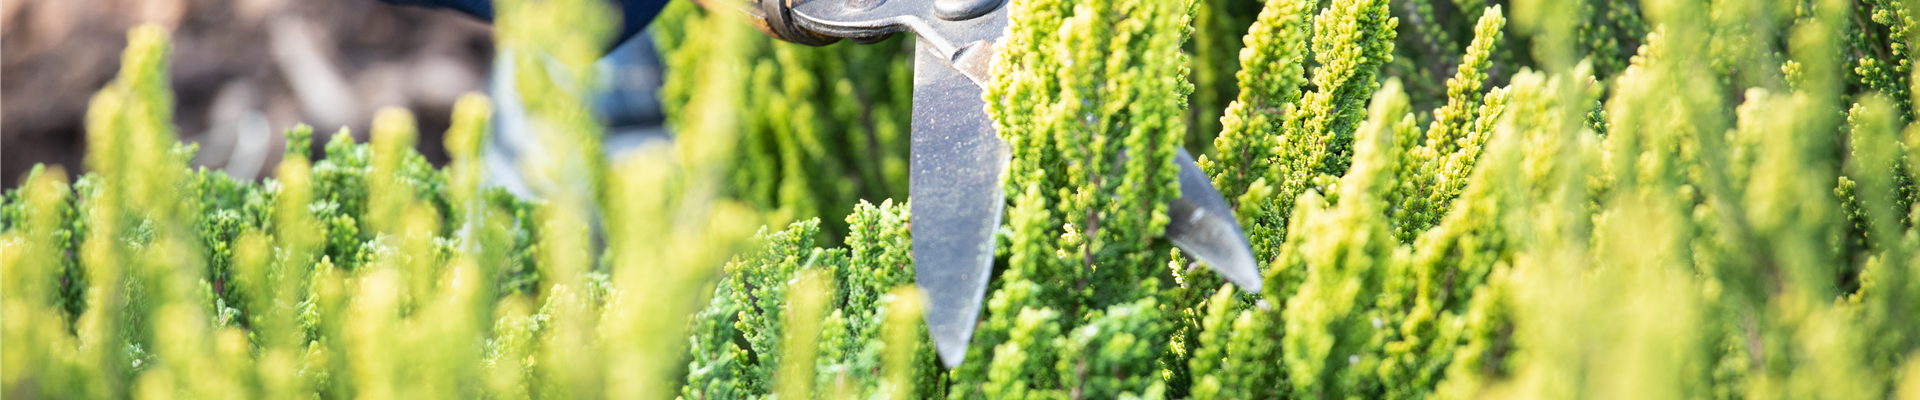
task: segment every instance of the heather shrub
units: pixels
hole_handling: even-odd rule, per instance
[[[1915,146],[1912,4],[1890,0],[1722,1],[1116,0],[1014,0],[984,109],[1013,149],[1005,222],[996,236],[995,274],[965,364],[941,369],[918,318],[905,181],[911,38],[814,48],[770,41],[730,15],[676,3],[654,27],[670,66],[665,99],[676,139],[619,162],[603,157],[581,87],[551,77],[584,76],[610,23],[593,0],[502,1],[534,18],[500,20],[501,46],[516,50],[521,92],[546,142],[523,168],[548,183],[534,199],[486,187],[478,155],[490,111],[484,96],[462,100],[447,139],[453,162],[437,169],[413,152],[411,116],[382,112],[366,145],[336,134],[320,161],[292,152],[273,179],[249,183],[186,167],[192,148],[174,143],[163,31],[134,30],[121,74],[96,97],[89,115],[89,170],[72,181],[59,169],[38,169],[1,203],[0,392],[12,397],[637,398],[1913,398],[1920,395],[1920,235]],[[1258,293],[1232,287],[1164,241],[1168,202],[1179,195],[1173,156],[1190,148],[1245,227],[1265,277]],[[304,149],[313,132],[289,130],[291,147]]]

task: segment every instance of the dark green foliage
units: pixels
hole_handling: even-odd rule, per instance
[[[793,283],[808,271],[819,271],[834,282],[824,320],[819,322],[818,347],[814,397],[866,396],[887,393],[882,370],[882,356],[890,351],[880,332],[890,306],[900,301],[891,289],[912,283],[911,262],[905,251],[908,238],[906,208],[884,203],[878,207],[862,203],[847,220],[856,229],[849,234],[847,248],[824,249],[814,246],[820,223],[811,220],[794,223],[784,231],[772,232],[763,229],[755,238],[761,247],[730,262],[710,304],[694,317],[691,344],[692,360],[681,396],[688,399],[757,398],[773,394],[783,360],[783,335],[793,334],[786,326]],[[932,349],[920,332],[921,344],[907,350],[918,360],[912,374],[922,397],[938,393]]]
[[[1896,0],[1865,0],[1853,8],[1857,15],[1849,29],[1851,49],[1845,56],[1850,62],[1852,80],[1850,86],[1857,85],[1856,92],[1874,91],[1894,102],[1902,120],[1914,120],[1912,85],[1913,46],[1920,32],[1913,32],[1915,22],[1907,4]]]
[[[1641,6],[1635,2],[1620,0],[1586,0],[1581,2],[1580,15],[1588,17],[1576,25],[1576,51],[1592,63],[1594,75],[1600,77],[1612,76],[1624,70],[1651,29],[1641,16]],[[1744,26],[1738,18],[1751,17],[1735,11],[1722,13],[1734,27]],[[1722,2],[1723,6],[1733,10],[1746,5],[1736,2]],[[1764,46],[1756,43],[1736,43],[1731,46]],[[1759,69],[1759,66],[1748,63],[1739,63],[1742,67]],[[1745,32],[1731,33],[1727,36],[1737,37]],[[1743,60],[1751,62],[1759,60]]]
[[[1194,32],[1188,43],[1192,57],[1192,76],[1195,89],[1190,99],[1188,127],[1189,134],[1185,137],[1188,149],[1196,154],[1203,154],[1212,149],[1207,145],[1221,132],[1223,112],[1238,93],[1236,76],[1241,67],[1240,57],[1246,45],[1242,39],[1261,11],[1262,2],[1253,0],[1205,0],[1194,2]]]
[[[850,229],[838,216],[849,215],[858,201],[906,200],[907,154],[911,91],[911,37],[903,34],[871,46],[845,42],[819,48],[781,42],[754,33],[744,44],[748,66],[743,104],[740,143],[732,157],[739,162],[726,172],[727,194],[769,214],[777,224],[814,218],[823,219],[822,244],[838,244]],[[715,50],[697,29],[728,29],[751,32],[744,24],[705,24],[708,12],[690,3],[673,3],[654,25],[654,33],[669,67],[662,95],[672,126],[699,112],[686,104],[697,89],[695,76],[711,72],[707,62]]]

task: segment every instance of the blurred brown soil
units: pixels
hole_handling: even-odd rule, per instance
[[[270,176],[285,144],[281,131],[302,121],[315,127],[316,146],[344,126],[363,142],[372,112],[391,105],[411,109],[420,122],[420,150],[437,164],[446,160],[440,139],[454,100],[462,93],[481,90],[493,51],[490,26],[453,12],[394,6],[372,0],[0,0],[0,186],[9,187],[36,163],[58,164],[70,171],[84,171],[85,137],[83,122],[88,98],[116,74],[127,29],[141,23],[156,23],[172,31],[174,46],[170,75],[176,97],[176,134],[183,140],[200,144],[195,165],[225,169],[234,176],[249,179]]]

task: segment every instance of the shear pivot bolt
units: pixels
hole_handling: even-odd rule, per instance
[[[942,19],[952,21],[961,21],[976,18],[992,12],[1001,6],[1006,0],[934,0],[934,15]]]

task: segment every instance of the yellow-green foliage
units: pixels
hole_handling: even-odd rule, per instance
[[[502,43],[522,64],[521,91],[549,142],[527,167],[552,183],[536,201],[483,187],[477,155],[489,113],[484,97],[462,99],[447,138],[454,162],[438,171],[413,152],[411,116],[383,111],[366,146],[338,134],[319,162],[293,151],[274,178],[257,184],[185,168],[191,148],[173,144],[161,30],[134,31],[121,75],[95,98],[89,117],[89,172],[70,184],[57,168],[39,169],[1,199],[0,393],[17,397],[626,398],[1446,398],[1915,398],[1920,395],[1920,189],[1920,126],[1912,125],[1914,4],[1890,0],[1563,2],[1266,0],[1257,16],[1225,13],[1247,3],[1173,0],[1014,0],[985,108],[1014,152],[995,276],[966,363],[942,372],[918,321],[904,163],[908,39],[867,46],[800,47],[768,42],[728,15],[677,6],[657,26],[672,72],[667,93],[676,139],[618,166],[598,157],[598,133],[583,109],[584,88],[553,79],[583,75],[605,24],[594,0],[504,2],[502,9],[551,10],[501,22]],[[1163,241],[1177,149],[1200,143],[1202,167],[1233,206],[1263,264],[1265,286],[1255,294],[1231,287]],[[305,149],[312,132],[290,130],[290,147]],[[1221,115],[1217,129],[1192,117]]]
[[[584,109],[585,86],[555,84],[558,77],[580,75],[597,54],[599,30],[548,36],[560,27],[606,26],[598,1],[503,2],[501,8],[529,18],[500,21],[504,46],[527,56],[523,69],[521,92],[547,143],[527,168],[573,186],[545,187],[543,200],[527,201],[484,186],[479,154],[491,110],[486,98],[472,95],[459,101],[447,139],[454,163],[437,171],[415,152],[413,118],[400,110],[384,110],[375,118],[371,144],[354,144],[345,132],[334,135],[323,161],[305,159],[311,132],[303,127],[288,131],[290,151],[274,177],[259,183],[231,181],[222,172],[187,169],[191,148],[174,144],[170,93],[166,87],[167,33],[155,26],[133,30],[121,74],[96,97],[89,112],[89,172],[69,185],[59,169],[38,169],[25,186],[8,192],[4,207],[6,396],[30,398],[660,398],[674,394],[685,346],[683,327],[726,259],[744,247],[760,217],[749,207],[722,199],[714,179],[728,168],[742,83],[718,74],[694,100],[705,112],[685,118],[680,141],[618,166],[596,159],[599,133]],[[592,254],[587,227],[603,215],[603,228],[607,254]],[[743,71],[738,57],[712,64]]]

